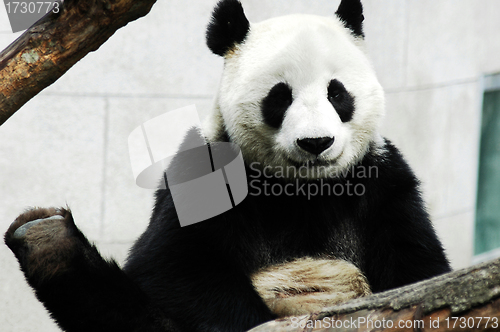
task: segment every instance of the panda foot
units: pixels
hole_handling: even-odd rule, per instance
[[[20,215],[10,226],[5,235],[5,242],[14,253],[19,261],[23,270],[28,276],[50,277],[69,268],[69,262],[76,245],[82,242],[74,235],[80,233],[74,224],[71,214],[68,210],[52,208],[36,208],[28,211]]]
[[[365,277],[360,270],[351,263],[338,259],[323,259],[301,258],[293,261],[269,267],[259,271],[252,276],[252,282],[257,291],[271,311],[279,317],[294,316],[319,312],[325,308],[356,298],[366,296],[371,294],[370,288]]]

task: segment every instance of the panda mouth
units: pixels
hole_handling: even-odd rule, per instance
[[[335,161],[336,160],[331,161],[327,161],[316,158],[317,159],[311,159],[304,161],[298,161],[291,159],[289,159],[290,163],[297,167],[313,168],[316,167],[324,167],[331,166]]]
[[[335,165],[337,162],[342,156],[344,152],[342,151],[339,155],[332,159],[324,160],[326,159],[321,159],[317,157],[313,159],[307,159],[302,161],[298,161],[291,158],[288,158],[289,162],[296,167],[301,168],[306,168],[311,169],[319,167],[327,167]]]

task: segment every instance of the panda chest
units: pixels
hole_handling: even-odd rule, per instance
[[[355,205],[340,198],[330,197],[319,197],[311,198],[296,196],[253,196],[249,195],[245,201],[244,211],[239,215],[244,217],[243,223],[252,225],[256,233],[254,239],[271,252],[271,257],[287,259],[291,257],[316,256],[340,257],[351,260],[358,260],[361,255],[359,243],[362,243],[362,221],[355,217],[355,213],[349,213],[350,209],[355,210]]]
[[[363,236],[356,220],[345,215],[341,210],[335,211],[335,201],[324,206],[325,202],[296,200],[278,199],[269,199],[264,203],[256,204],[254,208],[263,231],[259,247],[263,249],[256,268],[250,276],[254,287],[271,311],[279,317],[305,314],[319,311],[325,307],[370,294],[370,287],[362,271],[364,265],[362,240]]]

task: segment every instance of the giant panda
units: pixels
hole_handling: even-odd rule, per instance
[[[224,70],[212,113],[203,130],[207,143],[232,142],[241,148],[250,190],[245,200],[231,210],[205,221],[180,228],[170,189],[159,189],[149,226],[136,242],[123,269],[113,261],[106,261],[78,229],[68,208],[33,208],[17,218],[6,233],[5,240],[18,259],[28,281],[60,327],[68,331],[244,331],[277,317],[316,311],[327,305],[405,285],[450,271],[450,266],[426,212],[419,190],[419,182],[395,146],[377,132],[384,112],[384,93],[365,54],[362,5],[359,0],[342,0],[336,14],[327,17],[296,15],[275,18],[256,24],[249,24],[239,0],[222,0],[216,6],[207,30],[207,44],[212,52],[224,58]],[[284,189],[278,193],[265,191],[276,186]],[[313,195],[312,188],[324,190]]]

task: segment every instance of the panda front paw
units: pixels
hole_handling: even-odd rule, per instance
[[[271,311],[279,317],[296,316],[318,312],[324,309],[352,299],[370,295],[371,291],[366,278],[358,268],[351,263],[340,259],[316,259],[305,257],[281,264],[268,267],[259,271],[252,276],[252,282],[257,291]]]
[[[71,212],[65,209],[47,208],[37,208],[28,211],[20,215],[10,226],[5,235],[5,242],[10,249],[14,252],[20,263],[22,269],[28,278],[33,277],[45,279],[68,270],[76,246],[83,244],[78,235],[81,234],[74,224]]]

